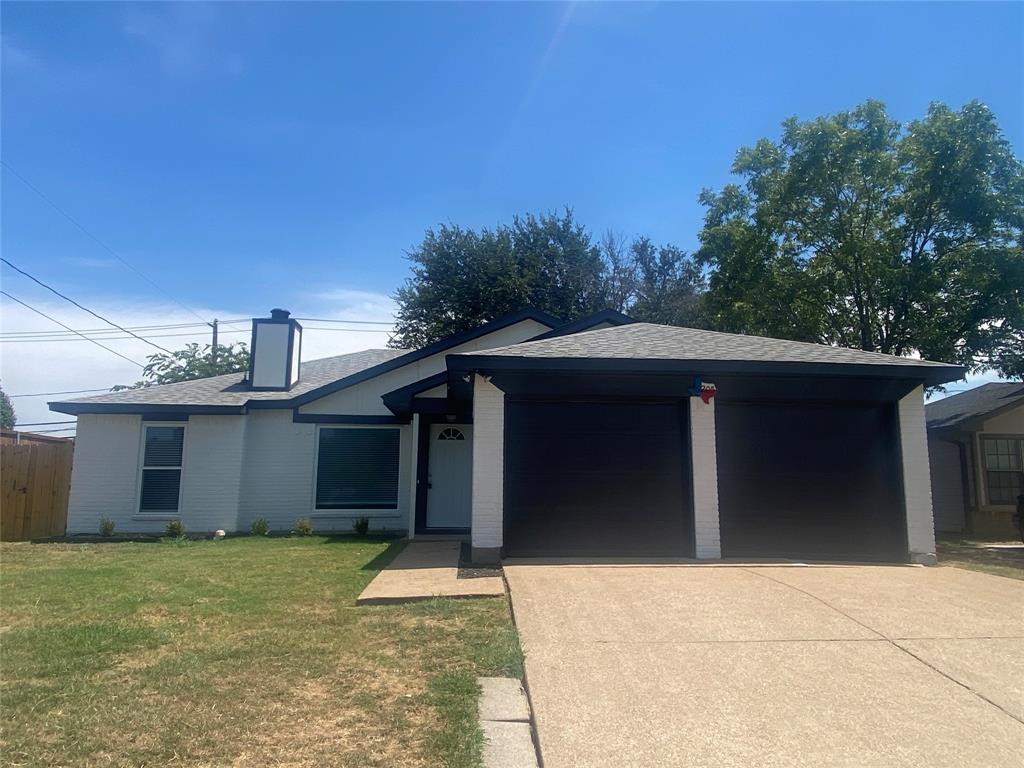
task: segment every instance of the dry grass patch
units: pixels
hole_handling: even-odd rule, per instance
[[[265,539],[256,537],[180,544],[1,545],[2,600],[0,624],[9,627],[2,640],[0,748],[8,765],[127,766],[178,764],[200,766],[479,766],[480,735],[475,716],[477,675],[520,674],[522,658],[504,599],[435,602],[355,609],[354,599],[395,550],[387,541],[344,538]]]
[[[989,541],[954,538],[944,538],[937,541],[937,552],[940,565],[964,568],[1020,580],[1024,580],[1024,545],[1014,541]]]

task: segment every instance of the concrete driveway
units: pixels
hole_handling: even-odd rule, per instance
[[[883,567],[559,566],[517,564],[504,567],[526,659],[527,680],[544,768],[691,766],[916,766],[1021,766],[1024,753],[1024,582],[952,568]]]

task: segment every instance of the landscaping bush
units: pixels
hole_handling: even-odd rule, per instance
[[[100,521],[99,527],[100,535],[104,537],[109,537],[113,536],[115,529],[115,523],[111,519],[103,517]]]
[[[165,529],[165,536],[171,538],[179,539],[183,538],[186,530],[184,525],[178,518],[167,522]]]
[[[267,536],[270,530],[269,525],[266,519],[262,517],[258,517],[253,522],[251,526],[251,534],[255,536]]]
[[[300,536],[310,536],[313,532],[313,527],[311,521],[307,518],[300,518],[296,521],[294,533]]]
[[[369,519],[364,516],[356,519],[353,524],[353,529],[357,535],[362,536],[367,535],[369,528]]]

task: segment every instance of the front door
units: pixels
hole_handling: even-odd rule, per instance
[[[430,440],[428,452],[428,482],[426,528],[469,528],[471,517],[472,453],[472,425],[439,423],[430,425]]]

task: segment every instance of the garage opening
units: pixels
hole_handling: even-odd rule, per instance
[[[907,556],[899,449],[895,408],[891,403],[750,403],[720,402],[716,408],[721,542],[724,557],[778,557],[828,560],[903,561]]]
[[[685,402],[549,402],[533,400],[508,400],[506,408],[505,437],[505,551],[508,556],[637,557],[666,556],[693,556],[692,519],[689,484],[690,470]]]

